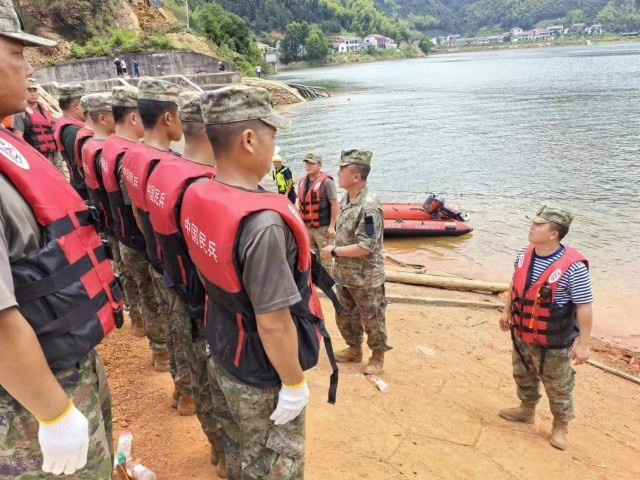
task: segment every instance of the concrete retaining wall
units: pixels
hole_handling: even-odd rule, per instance
[[[126,62],[129,74],[133,74],[133,60],[137,59],[140,64],[140,74],[144,76],[191,75],[218,72],[218,59],[200,53],[180,51],[164,51],[149,53],[139,53],[121,56]],[[52,82],[62,83],[79,82],[91,80],[104,80],[116,77],[114,58],[100,57],[87,59],[61,62],[51,67],[36,67],[34,75],[40,84]],[[234,65],[225,63],[228,72],[233,72],[235,69]]]

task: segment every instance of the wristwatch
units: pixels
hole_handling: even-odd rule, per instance
[[[336,249],[336,247],[335,247],[333,248],[332,248],[331,252],[331,256],[335,258],[336,257],[338,256]]]

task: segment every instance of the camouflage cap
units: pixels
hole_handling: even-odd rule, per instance
[[[97,93],[93,93],[86,95],[86,100],[87,106],[86,111],[90,113],[97,112],[106,111],[110,112],[112,105],[112,99],[111,92],[99,92]]]
[[[534,223],[540,224],[553,223],[569,228],[573,219],[573,215],[567,211],[558,208],[543,206],[536,213],[535,217],[527,217]]]
[[[26,33],[22,31],[22,23],[13,5],[12,0],[0,0],[0,35],[16,40],[27,46],[55,46],[56,42],[37,36]]]
[[[214,91],[209,91],[201,93],[201,101],[204,124],[223,124],[254,120],[260,120],[275,128],[281,129],[288,128],[292,122],[288,119],[273,112],[271,94],[263,88],[251,87],[243,85],[230,85]]]
[[[39,88],[39,84],[38,83],[34,78],[30,77],[27,80],[27,89]]]
[[[138,92],[138,88],[131,86],[117,86],[112,89],[111,96],[112,94],[111,105],[114,106],[129,108],[137,108]]]
[[[89,95],[85,95],[80,98],[80,104],[82,109],[84,113],[87,113],[88,103],[87,104],[88,96]]]
[[[138,83],[138,100],[147,100],[163,102],[172,102],[178,105],[178,96],[184,90],[178,85],[170,82],[148,77],[144,77]]]
[[[203,123],[202,111],[200,102],[201,92],[189,91],[188,92],[184,92],[179,95],[179,111],[180,119],[185,122],[194,122]]]
[[[310,163],[315,164],[322,163],[323,161],[322,156],[319,154],[312,153],[308,153],[303,161],[305,163]]]
[[[57,87],[57,92],[59,100],[67,100],[76,98],[80,98],[86,94],[85,89],[83,85],[78,83],[72,84],[62,84]]]
[[[363,165],[370,166],[372,158],[372,152],[363,150],[353,149],[342,151],[341,156],[341,166],[352,165]]]

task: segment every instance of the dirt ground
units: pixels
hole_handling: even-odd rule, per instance
[[[307,413],[306,480],[473,479],[640,479],[640,386],[587,365],[577,367],[575,398],[578,419],[570,425],[570,449],[562,453],[549,445],[551,417],[545,396],[541,402],[536,425],[510,424],[496,414],[500,408],[518,404],[510,369],[511,350],[509,336],[498,331],[496,309],[393,304],[388,307],[387,325],[393,350],[388,354],[383,379],[389,384],[390,392],[383,394],[361,374],[360,365],[341,366],[337,405],[326,404],[330,368],[323,353],[318,368],[309,372],[311,399]],[[157,473],[160,480],[216,479],[215,468],[208,463],[208,446],[195,417],[180,417],[168,404],[173,385],[168,374],[154,373],[149,362],[150,355],[146,340],[134,338],[127,326],[111,335],[100,348],[113,393],[114,437],[125,427],[134,433],[134,456]],[[628,362],[635,354],[596,341],[594,359],[640,376],[639,360]],[[335,349],[343,347],[329,303],[322,300]],[[429,297],[456,297],[461,293],[409,287],[408,294]],[[406,293],[406,288],[390,285],[388,295]],[[431,348],[433,355],[423,354],[417,346]]]

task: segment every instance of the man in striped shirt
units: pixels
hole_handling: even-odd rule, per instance
[[[569,212],[545,206],[541,208],[533,219],[529,232],[530,245],[519,252],[514,265],[515,270],[511,286],[511,292],[499,321],[500,329],[511,332],[514,347],[512,357],[514,379],[517,385],[517,393],[521,403],[519,407],[500,410],[500,416],[510,421],[535,423],[535,408],[541,397],[540,382],[544,385],[554,418],[550,445],[564,451],[568,445],[568,422],[575,418],[572,395],[575,380],[571,360],[577,365],[585,363],[589,359],[592,322],[592,306],[593,298],[587,260],[575,250],[560,243],[569,230],[573,217]]]

